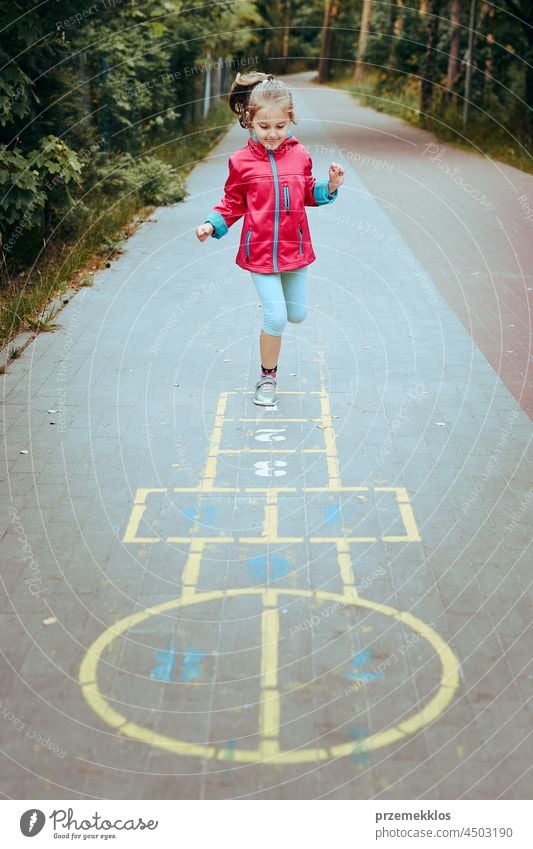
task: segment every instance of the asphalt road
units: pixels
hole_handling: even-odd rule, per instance
[[[310,267],[310,317],[284,335],[279,374],[280,400],[273,411],[253,406],[261,313],[249,275],[234,265],[240,225],[223,240],[197,243],[193,231],[221,196],[229,153],[246,142],[242,129],[234,127],[191,175],[187,201],[158,211],[128,242],[124,253],[64,308],[57,332],[39,335],[5,374],[3,476],[0,731],[3,752],[2,793],[10,798],[380,798],[529,798],[532,788],[526,739],[531,727],[531,450],[530,312],[532,239],[522,194],[533,203],[533,178],[506,166],[441,145],[426,133],[360,106],[346,93],[311,86],[307,74],[293,77],[299,117],[295,133],[311,152],[316,176],[326,176],[330,160],[346,164],[346,181],[334,205],[309,211],[317,262]]]

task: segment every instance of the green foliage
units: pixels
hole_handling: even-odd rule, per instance
[[[1,200],[0,209],[2,222],[0,232],[5,243],[5,235],[10,229],[9,225],[13,225],[26,217],[30,219],[30,226],[35,216],[44,206],[46,199],[46,194],[42,191],[39,171],[32,167],[32,163],[20,152],[8,150],[5,146],[0,146],[0,186]]]
[[[136,193],[142,205],[162,205],[174,203],[183,199],[186,193],[183,181],[172,166],[153,156],[145,156],[136,160],[130,153],[118,155],[113,161],[107,161],[96,171],[96,175],[102,182],[102,187],[111,194],[121,196],[125,194]]]
[[[94,255],[105,256],[119,244],[129,220],[147,206],[179,202],[185,195],[184,176],[232,120],[226,105],[219,110],[218,98],[228,87],[242,56],[246,61],[262,54],[261,18],[254,0],[208,4],[197,0],[113,0],[91,5],[82,0],[27,4],[19,0],[0,4],[0,206],[0,336],[4,341],[22,327],[45,328],[39,313],[53,291],[61,290],[84,265],[92,268]],[[205,123],[207,74],[211,81],[208,118]],[[211,70],[212,64],[223,58],[223,70]]]
[[[160,154],[168,140],[179,139],[204,116],[203,98],[209,64],[223,56],[229,65],[224,70],[225,86],[229,85],[233,57],[256,51],[261,39],[254,29],[262,21],[253,1],[218,3],[207,6],[199,0],[146,0],[142,4],[128,0],[110,0],[104,4],[87,4],[82,0],[62,0],[58,3],[25,4],[20,0],[0,4],[0,28],[4,35],[0,51],[0,247],[3,251],[0,279],[2,285],[19,269],[30,266],[50,240],[73,239],[91,225],[94,202],[107,205],[109,198],[131,195],[137,205],[170,203],[184,198],[185,189],[172,161],[162,161]]]
[[[364,105],[431,130],[439,139],[450,142],[471,152],[488,156],[502,161],[533,174],[533,160],[527,149],[527,133],[521,137],[507,127],[506,118],[507,112],[501,104],[494,104],[490,111],[484,112],[473,106],[466,134],[462,122],[462,109],[453,104],[447,109],[444,118],[430,115],[422,119],[419,112],[419,83],[413,78],[408,78],[400,89],[383,94],[383,78],[376,72],[367,72],[363,82],[355,85],[352,75],[335,81],[335,86],[351,92]],[[435,112],[439,111],[439,99],[437,99]]]

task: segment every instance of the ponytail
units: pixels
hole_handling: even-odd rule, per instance
[[[250,95],[254,87],[266,80],[275,80],[274,74],[267,74],[253,70],[242,74],[238,73],[231,87],[228,100],[230,108],[238,117],[241,127],[247,128],[245,114],[248,109]]]

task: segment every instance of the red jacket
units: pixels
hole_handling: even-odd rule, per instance
[[[229,175],[224,188],[224,196],[205,220],[214,226],[213,238],[220,239],[225,235],[231,225],[244,215],[243,225],[236,262],[240,267],[254,272],[267,273],[287,271],[306,266],[315,260],[305,206],[316,206],[332,202],[338,194],[338,189],[330,196],[327,180],[317,181],[312,175],[312,160],[305,147],[290,134],[275,151],[268,150],[251,136],[246,146],[232,155],[229,161]]]

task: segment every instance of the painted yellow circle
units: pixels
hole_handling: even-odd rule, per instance
[[[151,744],[174,754],[204,757],[220,760],[230,759],[235,762],[250,763],[265,762],[277,764],[292,764],[318,761],[351,755],[357,748],[357,752],[374,750],[406,738],[436,719],[451,701],[459,685],[458,662],[452,650],[432,628],[413,615],[376,602],[356,597],[351,598],[335,593],[317,591],[282,589],[242,588],[203,593],[172,600],[126,617],[104,631],[89,648],[80,666],[79,679],[85,700],[101,719],[124,736]],[[405,720],[360,742],[349,742],[329,747],[279,751],[271,743],[264,749],[229,749],[201,744],[195,744],[163,735],[132,722],[112,708],[100,692],[98,684],[98,664],[103,652],[123,633],[150,618],[173,609],[203,603],[230,596],[249,595],[262,595],[266,598],[268,593],[268,607],[281,596],[294,595],[329,601],[338,601],[345,605],[367,608],[393,618],[411,628],[432,646],[441,661],[441,680],[437,692],[423,708]]]

